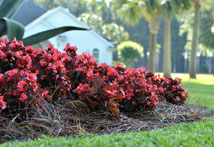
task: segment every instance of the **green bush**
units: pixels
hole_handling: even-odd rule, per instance
[[[129,41],[125,41],[127,42],[121,42],[123,43],[119,44],[117,48],[119,57],[121,61],[125,62],[128,68],[132,68],[131,67],[133,63],[133,62],[137,62],[140,57],[143,57],[143,47],[139,44],[135,42]]]

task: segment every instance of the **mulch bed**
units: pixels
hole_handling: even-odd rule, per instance
[[[109,112],[90,112],[86,105],[77,101],[73,101],[65,100],[61,104],[53,105],[46,103],[43,104],[43,110],[38,109],[34,106],[29,106],[24,109],[20,110],[11,110],[7,112],[1,113],[0,111],[0,143],[16,140],[21,140],[34,139],[39,137],[43,134],[54,137],[65,136],[73,136],[73,137],[92,134],[99,135],[115,133],[145,131],[154,130],[177,124],[178,123],[188,123],[197,121],[205,119],[206,117],[210,117],[214,116],[214,112],[204,107],[186,104],[179,106],[173,105],[166,102],[160,102],[157,107],[155,111],[151,112],[143,112],[131,113],[133,112],[122,113],[118,116],[114,115]]]

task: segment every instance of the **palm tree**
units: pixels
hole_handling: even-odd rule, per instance
[[[202,1],[200,0],[194,0],[194,20],[193,31],[191,51],[190,58],[190,63],[189,74],[190,78],[196,78],[197,69],[196,68],[197,58],[196,54],[197,55],[198,40],[199,36],[200,19],[200,14],[202,3]],[[212,0],[205,0],[207,1],[203,1],[203,8],[206,9],[213,9],[214,5],[214,1]]]
[[[200,14],[201,4],[201,0],[195,0],[194,5],[194,23],[192,43],[192,47],[190,57],[190,65],[189,72],[190,78],[196,78],[196,71],[197,73],[196,69],[197,55],[196,57],[197,52],[198,40],[199,33],[200,19]]]
[[[123,0],[119,1],[117,0],[113,0],[112,2],[115,10],[117,11],[119,15],[123,22],[127,23],[125,24],[133,25],[137,24],[142,17],[143,17],[147,20],[149,24],[150,36],[150,47],[149,51],[148,68],[151,72],[155,72],[155,55],[157,40],[157,35],[159,30],[160,18],[161,18],[160,11],[160,0],[141,0],[143,1],[137,0],[130,1],[128,0]]]
[[[167,1],[162,1],[161,6],[162,12],[165,16],[164,22],[164,51],[163,64],[163,68],[164,76],[170,76],[171,74],[171,18],[177,14],[189,9],[191,5],[191,0],[179,0],[181,1],[173,0]]]

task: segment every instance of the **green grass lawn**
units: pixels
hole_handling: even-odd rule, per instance
[[[55,147],[62,146],[77,146],[81,147],[84,146],[88,147],[93,146],[93,147],[118,146],[130,147],[131,146],[135,147],[140,146],[192,146],[197,147],[206,146],[206,147],[210,146],[214,146],[214,118],[205,120],[205,122],[200,122],[189,124],[180,124],[175,126],[169,127],[164,130],[158,129],[160,130],[153,131],[134,133],[114,134],[110,135],[96,136],[92,136],[76,138],[69,137],[67,138],[63,138],[53,139],[45,136],[45,139],[41,139],[33,141],[23,142],[17,142],[7,143],[2,145],[3,147],[12,146],[10,147],[19,146],[57,146]],[[206,106],[214,110],[214,79],[213,75],[198,74],[197,79],[189,79],[187,74],[173,74],[172,77],[179,77],[183,79],[182,83],[190,94],[190,97],[187,102],[189,103]]]

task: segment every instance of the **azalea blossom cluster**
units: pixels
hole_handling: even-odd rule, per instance
[[[144,68],[132,69],[124,69],[118,63],[115,68],[110,66],[105,63],[99,65],[95,60],[93,56],[88,53],[76,54],[77,48],[68,44],[66,46],[63,53],[54,48],[54,46],[49,45],[47,49],[33,49],[31,46],[25,47],[21,41],[19,42],[15,40],[13,42],[9,43],[7,39],[0,39],[0,109],[5,109],[10,106],[10,102],[15,100],[17,104],[26,105],[33,98],[35,98],[41,102],[45,101],[50,102],[64,98],[70,98],[75,100],[79,100],[87,104],[90,109],[95,111],[99,109],[108,110],[118,115],[120,111],[130,111],[153,110],[155,109],[159,101],[165,99],[169,102],[175,104],[183,104],[188,97],[188,94],[185,90],[185,88],[180,86],[181,82],[181,79],[173,79],[169,77],[162,78],[148,71]]]

